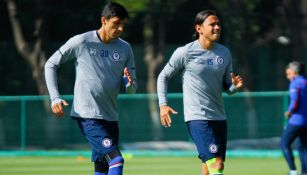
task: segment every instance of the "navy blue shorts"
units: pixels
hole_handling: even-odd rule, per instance
[[[199,157],[202,161],[204,163],[208,160],[213,158],[216,157],[222,157],[224,161],[225,159],[226,152],[227,136],[227,124],[225,120],[220,121],[198,120],[193,120],[195,121],[190,121],[186,122],[188,127],[189,133],[192,139],[196,145],[199,155]]]
[[[92,161],[95,162],[100,161],[98,162],[103,162],[103,158],[106,154],[111,152],[115,150],[119,150],[118,147],[119,133],[118,122],[114,121],[109,121],[97,119],[90,119],[76,118],[77,121],[83,135],[84,135],[88,142],[92,150]]]

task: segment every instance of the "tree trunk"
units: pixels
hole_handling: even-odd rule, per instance
[[[158,40],[158,47],[156,52],[154,41],[153,39],[154,35],[153,20],[151,19],[154,19],[152,11],[151,11],[147,17],[145,21],[143,32],[145,45],[145,62],[147,65],[147,93],[152,94],[156,94],[156,79],[157,81],[156,73],[157,69],[161,64],[162,63],[164,58],[163,53],[164,43],[164,38],[165,28],[163,20],[159,19]],[[149,105],[150,115],[153,125],[151,134],[153,139],[156,140],[160,140],[162,136],[162,130],[160,122],[159,109],[158,102],[156,97],[149,99]],[[151,1],[151,8],[153,4],[153,1]],[[156,55],[154,54],[157,53]]]
[[[43,29],[44,25],[44,21],[41,16],[35,19],[35,27],[34,34],[35,40],[33,46],[28,42],[24,39],[24,36],[17,9],[15,0],[6,0],[8,9],[9,17],[12,27],[16,48],[19,53],[26,61],[30,65],[32,72],[32,77],[36,84],[37,90],[39,95],[45,95],[49,93],[45,84],[44,69],[44,65],[47,59],[45,49],[44,51],[45,35]],[[59,127],[54,123],[56,120],[49,116],[51,111],[50,106],[50,100],[43,100],[42,104],[46,112],[47,119],[45,123],[46,137],[47,142],[56,142],[57,139],[59,139],[55,134],[54,136],[54,132]],[[43,2],[41,1],[36,1],[38,10],[42,10]]]
[[[9,17],[11,24],[13,32],[15,44],[18,52],[25,60],[31,68],[32,72],[32,77],[35,82],[37,89],[38,95],[44,95],[48,94],[47,87],[45,86],[44,69],[44,65],[47,59],[44,48],[43,49],[44,35],[42,30],[43,28],[43,23],[44,21],[42,17],[38,17],[35,21],[35,26],[34,35],[36,39],[33,46],[28,42],[25,39],[18,12],[16,2],[15,0],[6,0]],[[49,113],[50,111],[50,104],[49,100],[44,100],[43,103],[46,112]],[[37,1],[39,3],[43,2]]]
[[[25,40],[18,13],[15,0],[6,0],[8,9],[9,17],[12,27],[15,43],[17,49],[19,53],[26,61],[30,66],[32,70],[32,78],[35,80],[38,93],[41,95],[45,95],[48,93],[47,89],[45,85],[44,73],[44,64],[46,61],[46,56],[45,52],[42,47],[43,39],[42,35],[43,19],[41,18],[36,19],[35,31],[34,34],[35,34],[37,39],[33,47]]]
[[[292,45],[291,59],[294,59],[298,61],[303,61],[304,53],[304,42],[303,37],[304,23],[303,19],[304,19],[301,6],[302,4],[301,0],[296,0],[298,1],[289,1],[283,2],[286,4],[285,7],[286,8],[288,13],[287,18],[291,35]]]

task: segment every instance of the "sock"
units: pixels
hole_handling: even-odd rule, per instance
[[[123,173],[123,169],[124,159],[120,156],[118,156],[114,158],[109,162],[108,161],[109,166],[109,170],[108,175],[122,175]]]
[[[94,175],[108,175],[106,173],[96,172],[94,172]]]
[[[211,175],[223,175],[223,169],[216,169],[211,167],[211,165],[215,163],[216,162],[216,158],[214,158],[207,160],[206,163],[208,167],[209,173]]]

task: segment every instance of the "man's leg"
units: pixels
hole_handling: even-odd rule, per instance
[[[213,158],[206,161],[207,168],[210,175],[222,175],[223,173],[224,167],[223,158],[221,157],[215,157],[217,158]]]
[[[290,170],[291,173],[295,173],[296,169],[296,168],[294,160],[293,152],[291,146],[297,136],[297,132],[296,134],[298,128],[295,126],[288,124],[286,129],[284,131],[281,137],[280,148],[281,146],[282,151],[290,169]]]
[[[301,170],[302,175],[307,175],[307,127],[302,127],[302,130],[300,130],[299,137],[298,150],[300,158],[301,166],[302,169]]]
[[[95,168],[94,171],[94,175],[107,175],[108,173],[108,168],[109,168],[107,163],[106,161],[100,162],[101,161],[97,161],[95,162],[94,163]]]
[[[109,153],[107,153],[104,157],[104,158],[108,163],[109,168],[108,175],[121,175],[123,174],[123,170],[124,160],[120,152],[116,150],[114,151],[113,151]]]
[[[205,121],[199,120],[201,121],[191,121],[187,122],[188,129],[191,137],[196,145],[199,155],[199,157],[202,161],[202,175],[217,174],[222,174],[223,168],[223,162],[225,158],[226,147],[227,139],[227,126],[226,121]],[[216,168],[217,172],[213,170]]]
[[[114,122],[102,120],[90,119],[78,119],[78,123],[81,130],[87,140],[93,151],[92,158],[93,163],[94,162],[98,161],[102,162],[106,160],[108,168],[108,175],[122,175],[124,160],[119,151],[118,150],[118,139],[119,137],[118,122]],[[102,173],[101,171],[96,173]],[[96,174],[99,175],[101,174]]]
[[[207,166],[206,163],[202,163],[202,171],[201,175],[209,175],[209,171]]]
[[[94,144],[92,139],[85,134],[88,133],[88,128],[83,126],[86,125],[84,124],[91,122],[81,118],[76,118],[76,120],[80,129],[81,132],[87,140],[89,144],[89,145],[92,149],[92,156],[91,158],[94,163],[94,175],[107,175],[108,171],[108,164],[103,159],[101,160],[99,155],[99,151],[96,149],[95,148]]]
[[[216,136],[218,136],[219,149],[217,146],[218,152],[217,156],[206,161],[206,166],[207,164],[208,170],[210,175],[222,175],[224,170],[224,162],[226,155],[227,136],[227,125],[226,121],[223,121],[219,122],[213,122],[215,123],[213,129]],[[215,152],[216,148],[212,144],[210,148],[209,146],[209,150],[212,152]]]

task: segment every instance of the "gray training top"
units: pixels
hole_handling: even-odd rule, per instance
[[[198,40],[197,40],[182,47],[177,48],[164,68],[159,75],[157,83],[157,89],[160,106],[167,105],[167,84],[170,78],[177,72],[181,72],[183,87],[184,113],[185,121],[198,120],[225,120],[226,118],[223,102],[222,95],[223,90],[230,94],[235,92],[235,86],[233,86],[231,81],[232,63],[232,58],[229,50],[221,44],[215,43],[211,50],[207,50],[202,48]]]
[[[71,116],[77,117],[88,118],[102,119],[110,121],[118,121],[117,102],[117,97],[122,80],[124,68],[127,67],[134,81],[134,83],[126,88],[127,93],[134,93],[136,90],[136,76],[134,58],[133,52],[131,47],[128,43],[121,39],[116,39],[107,44],[103,43],[95,30],[72,37],[53,54],[45,64],[45,77],[51,100],[53,103],[60,99],[57,82],[57,70],[60,65],[70,60],[74,60],[76,72],[76,78],[74,88],[74,94],[73,105],[71,111]]]

